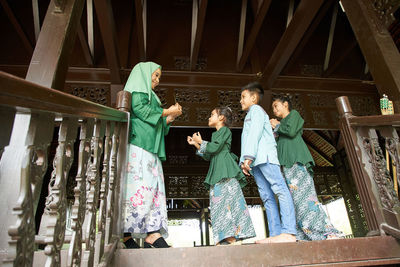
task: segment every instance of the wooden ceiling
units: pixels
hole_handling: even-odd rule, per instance
[[[105,90],[112,85],[123,85],[131,68],[140,61],[155,61],[163,66],[164,76],[160,85],[165,87],[168,99],[177,86],[215,91],[221,88],[239,88],[248,82],[257,79],[267,88],[278,88],[277,91],[290,91],[298,101],[298,108],[306,120],[306,126],[313,131],[305,131],[304,138],[318,166],[332,166],[332,156],[338,148],[340,134],[336,131],[315,131],[315,129],[336,129],[329,121],[335,121],[334,98],[343,93],[354,94],[353,99],[364,93],[377,98],[375,85],[346,15],[339,2],[334,0],[136,0],[86,0],[73,49],[70,53],[67,83],[107,84]],[[3,40],[0,44],[0,70],[25,77],[51,0],[0,0],[0,22]],[[390,32],[399,48],[399,12],[392,11],[397,19],[390,27]],[[365,99],[357,103],[368,112],[376,112]],[[310,113],[310,109],[326,111],[326,115]],[[57,0],[61,5],[67,0]],[[317,96],[307,93],[310,89]],[[338,94],[322,95],[327,92]],[[179,122],[184,126],[189,126],[184,122]]]
[[[152,60],[162,65],[164,70],[193,71],[228,73],[241,73],[262,75],[262,82],[270,87],[279,75],[333,78],[360,79],[370,79],[366,65],[346,16],[337,1],[329,0],[242,0],[195,1],[189,0],[113,1],[101,0],[87,0],[84,9],[75,46],[71,54],[69,67],[102,68],[109,68],[111,72],[111,82],[120,83],[119,73],[120,69],[130,69],[141,60]],[[0,44],[0,65],[29,65],[36,41],[49,4],[48,0],[21,1],[0,0],[0,20],[3,35],[7,41]]]

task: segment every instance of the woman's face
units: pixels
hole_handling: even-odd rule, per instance
[[[284,113],[288,111],[288,103],[285,101],[284,103],[280,102],[282,101],[276,100],[272,103],[272,107],[274,115],[279,118],[282,118]]]
[[[160,80],[161,74],[161,69],[159,68],[152,73],[152,77],[151,78],[152,82],[151,86],[153,90],[156,86],[158,86]]]

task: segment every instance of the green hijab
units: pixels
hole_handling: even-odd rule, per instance
[[[158,97],[154,92],[151,87],[151,79],[153,72],[159,68],[161,69],[161,66],[153,62],[141,62],[137,64],[132,70],[124,88],[125,91],[131,92],[137,92],[144,93],[148,94],[150,102],[152,95],[161,106],[161,102]]]

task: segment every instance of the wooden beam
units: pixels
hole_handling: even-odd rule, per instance
[[[320,9],[317,15],[313,21],[312,22],[307,31],[299,43],[287,64],[287,68],[293,65],[301,54],[305,46],[307,45],[310,38],[313,34],[316,29],[334,2],[333,0],[327,0]]]
[[[94,24],[93,5],[93,0],[88,0],[86,1],[87,21],[87,40],[91,56],[94,62]]]
[[[390,34],[387,29],[379,20],[376,14],[372,11],[373,10],[372,2],[359,0],[342,0],[341,2],[344,8],[358,43],[365,58],[373,78],[376,83],[378,90],[380,94],[387,94],[394,102],[394,111],[399,114],[400,108],[400,55],[396,46]]]
[[[330,58],[332,47],[334,36],[334,35],[336,24],[338,9],[338,3],[336,2],[333,9],[332,14],[330,29],[329,34],[326,51],[325,56],[324,64],[323,66],[323,70],[326,71],[329,65]]]
[[[293,16],[294,8],[294,0],[290,0],[288,9],[288,13],[286,27],[288,27]]]
[[[90,48],[87,41],[86,42],[85,34],[83,28],[81,24],[79,24],[78,29],[78,35],[83,52],[86,62],[89,66],[93,66],[93,59],[91,53]]]
[[[145,13],[146,0],[144,0],[144,5],[142,1],[143,0],[135,0],[136,20],[137,30],[137,34],[139,51],[140,61],[145,61],[146,59],[146,22],[145,18],[146,12]]]
[[[191,46],[190,69],[194,70],[196,66],[198,58],[203,31],[208,0],[199,0],[200,2],[198,5],[197,0],[193,0],[193,16],[197,9],[197,14],[193,18],[197,17],[196,21],[192,21],[192,33]]]
[[[324,1],[322,0],[302,0],[297,8],[295,13],[289,25],[275,48],[269,61],[263,73],[261,81],[265,86],[265,88],[270,88],[288,61],[290,57],[302,38]]]
[[[340,55],[341,56],[336,57],[336,58],[332,65],[324,72],[322,76],[325,77],[329,77],[347,57],[350,53],[357,45],[357,41],[354,39]]]
[[[237,69],[240,73],[242,71],[253,48],[256,42],[256,39],[263,22],[266,14],[272,1],[273,0],[264,0],[258,12],[248,38],[246,41],[245,47],[241,57],[237,65]]]
[[[21,26],[10,7],[9,6],[6,0],[0,0],[0,3],[2,6],[14,28],[21,39],[27,51],[31,54],[33,53],[33,47],[29,39],[24,31]]]
[[[34,23],[35,39],[35,41],[37,41],[40,33],[40,22],[39,13],[38,0],[32,0],[33,19]]]
[[[237,64],[238,64],[241,57],[243,51],[244,37],[246,20],[247,6],[247,0],[242,0],[241,15],[240,25],[239,30],[238,49],[237,56]]]
[[[76,34],[82,13],[84,4],[84,0],[71,0],[66,3],[62,13],[56,13],[54,1],[50,2],[34,52],[26,76],[26,80],[51,88],[61,90],[63,89],[68,68],[68,62],[69,56],[72,51],[74,45]]]
[[[115,27],[115,23],[112,9],[111,0],[94,0],[95,8],[105,49],[106,56],[110,70],[111,78],[111,83],[116,84],[121,84],[120,66],[120,62],[118,53],[116,33]]]

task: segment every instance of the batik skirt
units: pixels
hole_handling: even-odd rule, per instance
[[[297,239],[300,240],[326,240],[328,235],[336,235],[340,232],[334,228],[322,207],[321,203],[318,200],[312,177],[303,164],[295,163],[291,168],[283,167],[283,173],[292,196],[295,208],[296,217]]]
[[[130,232],[134,238],[145,238],[149,232],[159,231],[164,238],[168,237],[167,230],[167,213],[164,180],[162,165],[160,160],[157,155],[149,152],[137,146],[130,144],[129,146],[125,195],[123,208],[124,212],[124,232]]]
[[[255,232],[247,206],[241,188],[237,179],[227,178],[210,187],[210,211],[213,234],[215,243],[218,243],[228,237],[234,237],[238,240],[255,237]]]

